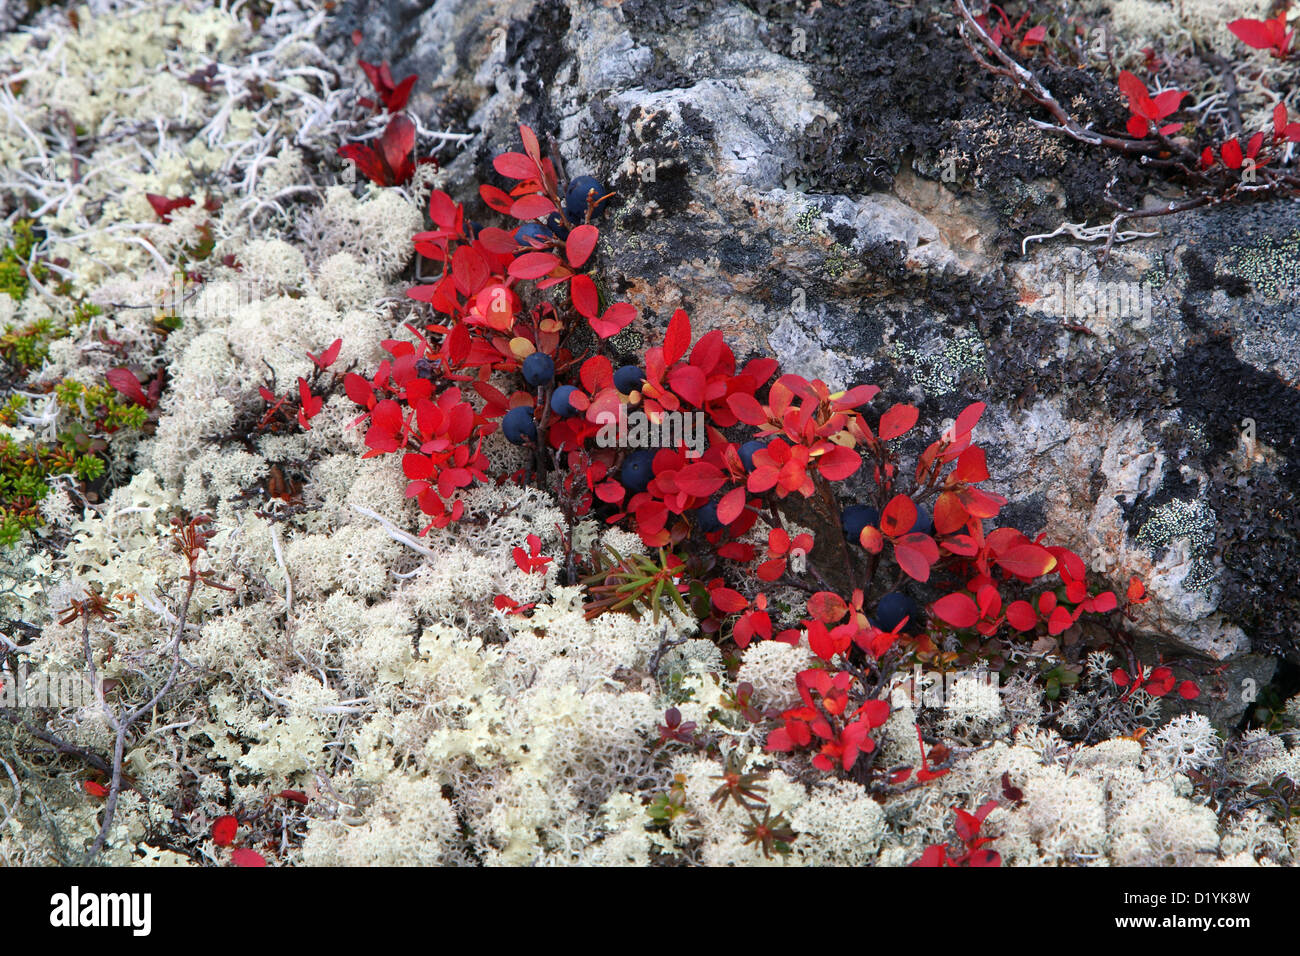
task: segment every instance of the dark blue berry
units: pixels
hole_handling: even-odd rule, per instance
[[[879,511],[873,507],[862,505],[853,505],[843,510],[841,514],[841,527],[846,537],[855,543],[859,541],[862,530],[869,525],[878,527],[879,519]]]
[[[876,608],[875,625],[884,631],[891,631],[906,617],[908,621],[903,630],[909,633],[916,633],[923,629],[920,607],[910,597],[898,592],[889,592],[881,598]]]
[[[523,248],[518,250],[516,254],[520,254],[524,252],[533,251],[533,246],[530,240],[546,241],[552,238],[554,234],[550,229],[543,225],[536,223],[526,223],[518,228],[514,235],[515,239]]]
[[[739,449],[739,456],[743,464],[747,471],[752,471],[754,466],[753,461],[753,457],[755,452],[767,446],[767,441],[755,439],[746,442],[741,445]]]
[[[535,352],[525,358],[522,364],[522,374],[527,383],[535,387],[545,385],[553,379],[555,370],[554,362],[550,356],[543,353]]]
[[[640,492],[645,490],[653,476],[653,460],[657,451],[653,449],[637,449],[629,453],[623,464],[620,475],[622,484],[631,492]]]
[[[561,417],[568,417],[578,412],[570,402],[571,396],[577,391],[576,387],[569,385],[563,385],[554,391],[551,398],[550,406],[553,413]]]
[[[706,534],[720,530],[724,526],[717,516],[717,503],[709,502],[696,510],[695,514],[698,527]]]
[[[615,388],[621,393],[627,394],[641,387],[645,380],[643,370],[638,367],[629,365],[618,368],[614,373],[613,380]]]
[[[565,210],[570,221],[576,224],[585,222],[589,195],[592,202],[604,196],[604,188],[593,176],[580,176],[572,181],[566,195]],[[602,214],[605,202],[596,204],[592,212],[592,218],[596,219]]]
[[[911,531],[929,534],[933,534],[934,530],[933,520],[929,511],[925,508],[921,506],[917,506],[917,517]]]
[[[528,406],[516,406],[506,413],[502,421],[502,430],[507,440],[516,445],[521,445],[527,440],[536,440],[537,432],[533,416],[533,409]]]
[[[554,212],[549,215],[546,221],[546,227],[557,237],[561,239],[566,239],[570,230],[565,224],[559,212]]]

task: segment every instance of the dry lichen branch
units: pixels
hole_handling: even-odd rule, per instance
[[[232,590],[209,579],[209,573],[198,570],[200,555],[206,546],[207,536],[203,530],[208,518],[200,515],[185,524],[174,518],[176,542],[187,563],[186,588],[167,653],[170,660],[169,673],[163,684],[147,702],[129,711],[116,713],[105,705],[105,715],[115,734],[110,783],[101,827],[87,855],[87,861],[93,861],[105,844],[113,822],[122,785],[123,767],[127,734],[137,721],[155,708],[171,689],[180,670],[181,660],[180,648],[193,595],[199,583],[225,590]],[[82,604],[79,610],[83,619],[83,648],[93,683],[96,674],[89,638],[88,620],[93,612]]]
[[[1081,124],[1069,114],[1041,81],[1028,69],[997,45],[975,18],[965,0],[954,0],[954,7],[962,20],[957,24],[964,43],[977,63],[990,73],[1010,79],[1019,90],[1050,113],[1056,123],[1030,118],[1028,122],[1040,129],[1070,137],[1079,142],[1137,156],[1140,164],[1167,169],[1202,187],[1200,191],[1181,199],[1143,208],[1131,208],[1115,201],[1109,192],[1116,180],[1109,182],[1104,199],[1117,213],[1106,225],[1064,224],[1054,232],[1027,237],[1022,244],[1047,238],[1064,231],[1084,241],[1106,240],[1099,257],[1106,258],[1115,242],[1145,237],[1151,233],[1123,232],[1119,228],[1129,220],[1157,218],[1230,201],[1251,201],[1300,192],[1300,177],[1260,165],[1253,170],[1259,181],[1250,183],[1225,175],[1227,169],[1200,170],[1198,156],[1186,146],[1174,142],[1156,129],[1144,140],[1101,134]],[[977,48],[969,34],[977,35],[984,49]]]

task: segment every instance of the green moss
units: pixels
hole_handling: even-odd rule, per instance
[[[30,285],[28,266],[37,241],[33,229],[34,221],[27,219],[18,219],[13,226],[13,235],[9,245],[0,251],[0,291],[9,294],[15,301],[24,298]],[[45,278],[47,270],[39,264],[35,264],[32,270],[39,282]]]

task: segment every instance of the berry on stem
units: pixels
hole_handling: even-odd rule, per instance
[[[528,406],[516,406],[508,411],[502,421],[502,430],[507,440],[516,445],[521,445],[528,441],[535,441],[537,437],[536,425],[533,416],[533,409]]]
[[[551,411],[559,417],[569,417],[577,413],[577,409],[573,407],[570,401],[571,396],[577,391],[576,387],[571,385],[562,385],[553,392],[550,403]]]
[[[644,491],[647,487],[653,475],[653,461],[656,453],[654,449],[638,449],[629,453],[623,464],[620,475],[621,481],[626,488],[634,493]]]
[[[522,364],[522,373],[525,380],[528,384],[537,387],[547,384],[554,378],[555,368],[553,359],[545,353],[535,352],[525,358]]]

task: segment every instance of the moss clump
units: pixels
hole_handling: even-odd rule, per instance
[[[10,244],[0,251],[0,292],[6,293],[16,301],[24,298],[30,285],[28,267],[36,242],[33,230],[33,221],[28,219],[18,219],[13,226],[13,234]],[[37,264],[32,267],[38,280],[42,279],[46,271],[44,266]]]

